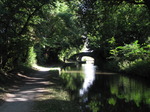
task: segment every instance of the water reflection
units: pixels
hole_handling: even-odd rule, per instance
[[[68,69],[66,74],[64,71],[61,76],[64,82],[65,87],[70,91],[71,97],[73,99],[79,102],[81,106],[81,111],[84,112],[146,112],[150,111],[150,87],[149,83],[146,83],[138,79],[134,79],[120,75],[116,75],[112,73],[110,73],[104,72],[106,73],[96,71],[94,66],[91,64],[86,64],[80,67],[78,65],[78,71],[77,69],[73,67],[69,67],[69,71]],[[75,72],[70,72],[73,71]]]
[[[95,71],[96,67],[92,64],[82,64],[82,66],[84,73],[85,77],[84,75],[84,82],[82,88],[81,88],[79,93],[81,97],[82,96],[86,93],[84,92],[87,92],[89,87],[93,84],[93,82],[95,79]]]

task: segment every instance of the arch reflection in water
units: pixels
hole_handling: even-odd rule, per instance
[[[94,58],[93,58],[89,56],[83,56],[81,59],[81,61],[85,62],[84,61],[86,62],[86,64],[94,64]],[[95,65],[93,65],[93,66],[94,66]]]
[[[95,76],[96,66],[95,66],[92,64],[82,64],[82,66],[84,73],[85,76],[83,85],[79,92],[80,96],[83,96],[87,91],[88,93],[88,88],[92,85],[94,80],[95,80]]]

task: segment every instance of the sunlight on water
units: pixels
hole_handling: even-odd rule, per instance
[[[81,61],[86,61],[86,64],[94,64],[94,58],[93,58],[89,56],[83,56],[81,59]]]
[[[92,85],[94,80],[95,80],[95,73],[96,67],[92,64],[83,64],[82,66],[85,76],[84,82],[82,87],[79,92],[81,93],[79,93],[81,97],[83,95],[88,91],[88,88]]]

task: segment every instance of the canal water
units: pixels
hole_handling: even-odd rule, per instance
[[[127,77],[120,74],[111,73],[107,72],[101,72],[97,67],[92,64],[80,64],[82,65],[67,66],[62,72],[61,77],[63,80],[63,84],[65,87],[69,92],[72,100],[77,101],[80,106],[81,112],[150,112],[150,86],[148,82],[144,80]]]

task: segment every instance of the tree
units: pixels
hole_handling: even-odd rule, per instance
[[[119,4],[125,1],[126,2],[132,4],[141,5],[145,5],[150,11],[150,1],[148,0],[102,0],[113,4]]]
[[[45,49],[44,52],[40,52],[43,54],[47,54],[47,58],[49,63],[53,60],[54,62],[54,58],[57,62],[58,58],[58,54],[60,57],[60,54],[62,59],[63,58],[61,54],[64,53],[67,54],[68,51],[66,50],[70,49],[75,48],[79,49],[83,42],[81,37],[82,33],[82,29],[80,27],[80,23],[79,25],[78,19],[74,11],[68,6],[66,2],[55,2],[55,6],[51,7],[48,6],[50,5],[45,5],[42,10],[43,11],[39,12],[40,17],[42,18],[40,22],[34,26],[35,36],[38,40],[39,40],[37,44],[38,44]],[[67,56],[66,54],[65,56]]]
[[[0,46],[1,50],[0,54],[0,58],[1,62],[0,68],[5,68],[9,70],[10,69],[16,64],[19,62],[21,62],[25,61],[25,58],[27,53],[27,49],[35,42],[33,42],[33,38],[31,35],[31,31],[30,30],[35,23],[36,25],[36,21],[32,19],[35,17],[38,17],[37,12],[40,11],[43,6],[50,2],[47,0],[42,1],[30,0],[28,1],[24,0],[18,1],[20,0],[12,0],[14,1],[8,0],[1,0],[0,3],[0,23],[1,21],[0,28],[0,34],[1,36],[0,41],[1,39]],[[53,2],[52,0],[51,3]]]
[[[113,1],[109,0],[89,0],[91,1],[87,0],[83,2],[81,2],[79,13],[82,25],[84,26],[85,30],[86,33],[89,38],[89,43],[90,43],[89,47],[94,50],[101,52],[101,55],[104,55],[104,57],[108,57],[110,55],[109,52],[112,48],[122,45],[124,45],[124,43],[128,44],[135,41],[135,40],[139,40],[139,43],[142,44],[147,40],[150,34],[148,30],[150,25],[149,21],[150,17],[148,9],[143,5],[136,5],[129,3],[117,0]]]

